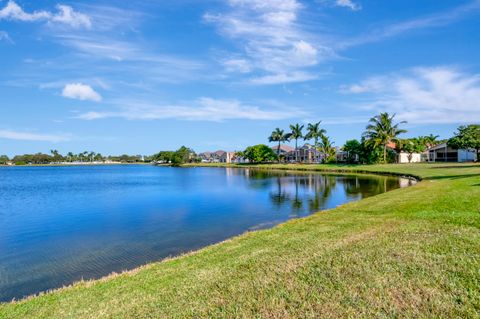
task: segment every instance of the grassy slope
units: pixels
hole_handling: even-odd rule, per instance
[[[480,165],[425,165],[392,165],[351,167],[355,170],[384,171],[421,176],[425,180],[413,187],[397,190],[316,214],[304,219],[293,220],[269,230],[244,234],[231,240],[182,257],[150,265],[132,272],[99,281],[85,283],[27,300],[0,306],[0,318],[97,318],[120,317],[138,318],[147,317],[330,317],[480,317]],[[341,167],[320,165],[310,168],[323,169],[337,169]],[[296,169],[306,168],[297,164]]]

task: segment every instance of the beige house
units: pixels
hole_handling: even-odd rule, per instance
[[[294,149],[286,154],[285,159],[288,162],[292,162],[315,163],[321,163],[325,159],[325,155],[313,146],[309,144],[306,144],[296,150]]]

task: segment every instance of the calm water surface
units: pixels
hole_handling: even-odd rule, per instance
[[[306,216],[316,211],[409,185],[411,181],[394,177],[331,175],[279,172],[268,172],[246,169],[204,168],[175,168],[144,166],[93,166],[89,167],[0,167],[0,301],[6,301],[65,285],[83,279],[97,278],[115,271],[121,271],[169,256],[200,248],[250,230],[267,228],[292,218]]]

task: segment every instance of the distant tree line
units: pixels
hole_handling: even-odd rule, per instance
[[[181,146],[178,150],[174,151],[162,151],[152,156],[151,160],[159,164],[165,164],[177,166],[182,164],[200,162],[201,160],[199,157],[192,149],[185,146]]]
[[[32,154],[17,155],[10,159],[7,155],[0,155],[0,165],[4,165],[10,162],[16,165],[24,165],[33,164],[37,165],[42,164],[67,163],[82,163],[105,162],[134,163],[147,162],[151,161],[152,156],[130,155],[125,154],[117,156],[103,156],[102,154],[94,152],[82,152],[77,154],[70,152],[65,155],[60,154],[57,150],[51,150],[49,154],[40,153]]]

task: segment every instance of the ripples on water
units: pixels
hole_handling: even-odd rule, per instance
[[[79,167],[0,167],[0,300],[5,301],[65,285],[83,279],[96,278],[195,249],[217,242],[249,230],[268,228],[291,218],[306,216],[311,213],[408,185],[410,180],[383,176],[328,175],[242,169],[206,168],[177,168],[142,166],[83,166]]]

